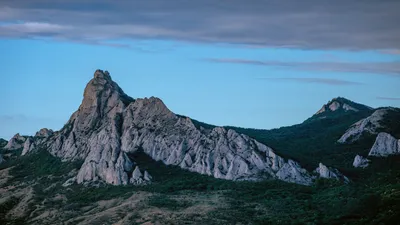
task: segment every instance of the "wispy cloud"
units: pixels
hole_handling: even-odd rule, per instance
[[[273,61],[251,60],[246,59],[224,58],[208,58],[203,60],[218,63],[244,64],[282,68],[299,70],[312,71],[322,71],[359,73],[389,74],[390,75],[400,75],[400,61],[388,62],[291,62]]]
[[[166,0],[127,1],[87,0],[83,1],[74,0],[66,1],[44,0],[17,1],[11,0],[2,0],[0,6],[0,37],[7,38],[29,38],[34,37],[51,38],[55,40],[82,41],[98,41],[103,44],[106,40],[125,39],[167,39],[203,42],[241,44],[252,46],[279,47],[290,47],[308,49],[344,49],[348,50],[385,49],[399,49],[400,30],[398,28],[400,1],[382,0],[383,1],[369,0],[362,1],[354,0],[337,0],[334,5],[329,1],[314,0],[306,1],[291,0],[283,1],[273,1],[255,0],[250,3],[240,0],[232,0],[228,2],[211,0],[196,1]]]
[[[337,79],[321,78],[259,78],[262,79],[268,80],[283,81],[289,81],[303,83],[315,83],[322,84],[339,86],[348,85],[360,85],[364,83],[349,81]]]
[[[400,101],[400,97],[379,97],[381,96],[377,97],[377,99],[384,100],[399,101]]]
[[[380,50],[379,52],[384,54],[395,55],[400,55],[400,49],[386,49],[384,50]]]

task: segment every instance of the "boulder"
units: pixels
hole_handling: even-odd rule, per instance
[[[366,168],[369,164],[370,160],[367,159],[361,156],[357,155],[356,155],[353,162],[353,166],[357,168]]]
[[[321,163],[319,163],[319,167],[316,168],[314,172],[316,173],[318,177],[328,179],[335,179],[339,181],[343,181],[347,184],[350,180],[336,169],[331,167],[328,167]]]

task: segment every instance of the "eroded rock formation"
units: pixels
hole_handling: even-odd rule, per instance
[[[32,151],[31,146],[38,145],[36,139],[41,140],[40,145],[48,149],[50,153],[64,160],[85,160],[77,176],[76,182],[80,183],[101,180],[111,184],[139,184],[150,182],[152,176],[146,171],[142,172],[129,155],[141,150],[155,160],[160,161],[168,165],[176,165],[187,170],[224,179],[239,180],[279,179],[284,181],[308,185],[312,183],[312,176],[296,162],[282,158],[269,147],[233,130],[220,127],[211,129],[197,128],[189,118],[176,115],[169,110],[160,99],[154,97],[141,99],[133,99],[125,94],[122,90],[111,78],[108,72],[97,70],[93,78],[86,86],[82,103],[79,108],[60,131],[45,135],[49,132],[42,131],[44,139],[35,138],[26,143],[27,152]]]
[[[350,181],[349,179],[336,169],[331,167],[328,167],[321,163],[319,163],[319,167],[316,168],[314,172],[320,177],[322,178],[329,179],[335,179],[339,181],[343,181],[347,183]]]
[[[372,147],[369,153],[369,156],[384,157],[386,157],[390,155],[396,155],[400,154],[400,141],[389,134],[384,132],[382,132],[377,135],[375,142]]]

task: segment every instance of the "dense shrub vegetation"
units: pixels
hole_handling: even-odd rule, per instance
[[[374,141],[374,137],[365,137],[356,143],[350,144],[340,144],[336,142],[352,124],[363,118],[370,115],[370,111],[348,114],[339,117],[329,117],[322,119],[318,119],[308,120],[301,124],[269,130],[250,129],[233,127],[228,127],[242,133],[246,134],[267,145],[273,148],[276,152],[285,157],[291,158],[299,162],[306,168],[310,170],[317,168],[319,162],[342,169],[347,169],[352,167],[352,163],[355,155],[358,154],[366,156]]]

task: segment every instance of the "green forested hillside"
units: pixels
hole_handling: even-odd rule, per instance
[[[355,113],[315,120],[307,120],[301,124],[269,130],[249,129],[244,128],[228,127],[238,132],[246,134],[272,148],[278,153],[282,155],[299,161],[302,165],[309,169],[313,169],[317,167],[319,162],[329,165],[346,168],[351,166],[352,160],[356,154],[360,154],[367,151],[373,145],[374,138],[365,138],[356,143],[349,145],[338,144],[337,141],[351,125],[361,119],[370,115],[370,111],[361,112]]]

